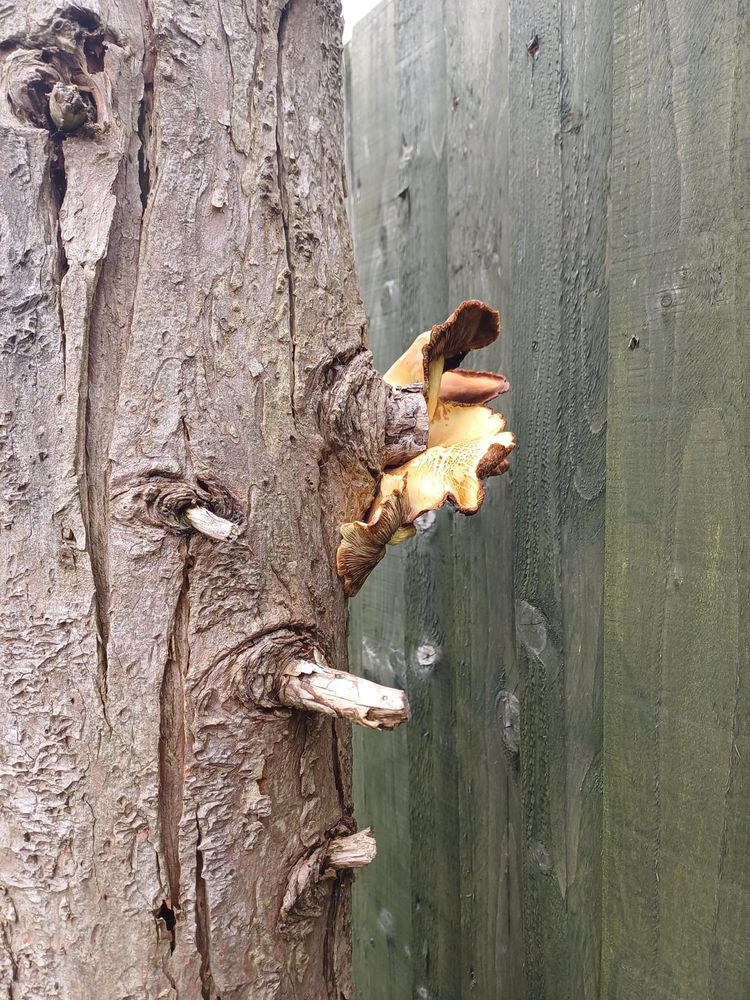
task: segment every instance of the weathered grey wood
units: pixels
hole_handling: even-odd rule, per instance
[[[647,996],[665,1000],[742,1000],[750,990],[750,955],[745,937],[750,919],[750,747],[748,743],[750,567],[746,543],[750,526],[750,370],[748,240],[750,229],[750,173],[747,159],[750,119],[750,43],[747,4],[714,0],[699,4],[676,0],[637,4],[615,3],[614,97],[610,341],[611,384],[608,438],[603,998],[618,1000]]]
[[[574,1000],[598,997],[600,932],[602,602],[607,315],[606,256],[607,174],[610,145],[610,16],[607,4],[510,0],[510,121],[511,291],[505,312],[512,347],[513,425],[522,444],[514,464],[515,553],[514,596],[521,679],[521,760],[525,824],[524,861],[524,933],[529,997]]]
[[[411,861],[413,930],[412,960],[413,994],[443,1000],[461,995],[460,823],[458,817],[458,767],[456,733],[455,671],[450,648],[453,619],[450,513],[444,509],[419,532],[406,556],[405,624],[407,684],[413,716],[407,735],[410,772],[409,795],[412,853]],[[402,342],[404,349],[418,333],[452,312],[448,294],[447,166],[445,148],[448,119],[445,23],[441,5],[420,0],[401,0],[396,9],[397,109],[401,144],[398,193],[403,208],[400,216],[401,306]]]
[[[347,90],[347,147],[349,170],[349,202],[360,286],[368,317],[368,332],[377,366],[385,372],[404,346],[400,314],[399,215],[403,209],[398,193],[398,163],[401,145],[396,107],[395,0],[386,0],[355,27],[355,38],[345,51]],[[374,864],[357,876],[354,889],[354,977],[357,997],[363,1000],[413,1000],[411,964],[412,944],[411,867],[409,815],[409,759],[406,726],[381,739],[379,734],[354,733],[354,795],[358,815],[377,814],[378,856]],[[392,549],[367,581],[365,591],[350,603],[350,655],[353,671],[383,683],[405,686],[404,563],[409,554],[407,544]]]
[[[525,997],[524,948],[521,903],[524,825],[521,809],[516,702],[519,691],[512,598],[513,568],[512,473],[489,485],[485,505],[475,518],[452,518],[452,625],[450,631],[450,663],[455,676],[455,704],[460,826],[461,996],[521,1000]],[[513,215],[507,203],[508,167],[508,4],[489,0],[445,4],[448,77],[448,121],[446,130],[448,286],[451,303],[475,296],[501,308],[501,341],[476,357],[477,366],[509,373],[514,329],[508,330],[506,316],[510,294],[509,244]],[[524,400],[514,384],[510,393],[497,401],[498,408],[510,419]]]
[[[84,6],[51,2],[4,6],[0,43],[0,295],[2,304],[0,481],[2,617],[0,791],[0,984],[5,995],[32,1000],[102,997],[338,1000],[350,994],[348,877],[302,888],[279,924],[290,881],[307,857],[352,832],[348,725],[319,716],[257,706],[254,683],[281,673],[292,655],[321,651],[332,668],[346,667],[346,607],[334,560],[340,522],[362,514],[382,455],[386,394],[366,351],[344,204],[339,4],[208,0],[201,4],[94,1]],[[97,97],[97,130],[53,136],[31,84],[71,67]],[[193,532],[181,515],[196,502],[240,526],[240,537],[223,543]]]
[[[349,120],[355,174],[368,140],[398,142],[401,215],[395,216],[387,185],[357,189],[358,198],[374,197],[387,241],[397,224],[402,234],[399,260],[389,270],[398,276],[404,341],[440,316],[432,308],[473,295],[500,306],[505,334],[487,361],[511,375],[511,394],[499,402],[521,439],[509,479],[491,485],[485,509],[473,520],[443,514],[408,553],[405,611],[409,695],[416,718],[408,734],[411,781],[414,990],[438,997],[582,998],[597,997],[600,930],[602,599],[607,317],[605,254],[611,94],[610,15],[604,4],[402,3],[383,5],[355,30],[350,63],[370,101],[395,89],[392,117],[380,110],[379,131],[352,115]],[[393,76],[365,78],[375,21],[387,9],[395,32]],[[369,982],[389,976],[375,949],[358,960]],[[357,243],[364,288],[379,264],[376,246],[364,257]],[[414,654],[419,645],[434,647],[437,660],[420,673]],[[390,810],[395,800],[386,772],[378,794]],[[353,201],[355,240],[367,223]],[[359,885],[364,896],[377,875],[374,868]],[[381,349],[379,325],[370,328],[376,352]],[[417,731],[418,724],[437,744],[430,748]],[[371,808],[381,809],[368,782]],[[359,602],[368,616],[366,587]],[[369,312],[376,298],[364,295]]]

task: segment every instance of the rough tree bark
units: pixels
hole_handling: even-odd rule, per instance
[[[363,513],[399,418],[367,352],[344,205],[338,0],[83,0],[0,4],[0,572],[2,580],[0,802],[0,987],[12,998],[218,998],[337,1000],[350,996],[348,870],[372,857],[370,839],[353,833],[348,722],[305,711],[321,698],[320,669],[346,669],[344,595],[334,567],[339,524]],[[386,691],[382,718],[365,706],[343,714],[392,725],[399,698]]]

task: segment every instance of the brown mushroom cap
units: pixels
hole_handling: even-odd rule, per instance
[[[413,521],[426,511],[438,509],[448,502],[465,514],[474,514],[483,503],[485,477],[502,474],[509,467],[508,456],[515,446],[515,436],[507,430],[504,417],[482,405],[509,388],[506,378],[495,373],[466,371],[456,369],[468,351],[489,345],[499,334],[499,314],[480,302],[473,300],[462,303],[446,321],[419,336],[384,376],[386,383],[399,386],[423,383],[430,423],[428,448],[404,465],[384,471],[367,521],[352,522],[341,526],[342,541],[337,552],[337,568],[348,597],[356,594],[373,567],[384,557],[386,543],[397,544],[414,533]]]
[[[433,326],[431,331],[419,335],[403,355],[391,367],[383,378],[389,384],[401,386],[422,382],[428,403],[428,413],[432,417],[438,398],[451,399],[464,402],[486,402],[508,389],[507,381],[500,376],[489,373],[476,373],[462,372],[448,378],[444,387],[442,381],[443,371],[451,372],[459,366],[468,352],[485,347],[497,339],[500,329],[499,313],[477,300],[466,300],[443,323]]]
[[[488,346],[496,340],[500,331],[500,317],[498,312],[477,300],[468,300],[461,303],[457,308],[444,322],[432,327],[427,348],[424,352],[424,372],[427,377],[429,364],[440,356],[446,359],[446,368],[450,369],[459,365],[468,352]]]
[[[402,495],[394,491],[389,497],[385,498],[368,522],[357,521],[344,524],[341,528],[342,540],[337,551],[336,558],[338,575],[343,579],[344,589],[347,596],[354,596],[359,590],[374,566],[384,557],[387,544],[404,524],[404,504]]]
[[[439,400],[444,401],[449,401],[467,404],[486,403],[509,390],[508,380],[503,376],[495,373],[458,369],[443,371],[439,391]]]

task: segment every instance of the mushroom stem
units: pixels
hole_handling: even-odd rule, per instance
[[[406,694],[399,690],[382,686],[355,675],[333,669],[324,664],[303,660],[293,660],[282,674],[278,697],[281,704],[304,710],[317,712],[346,719],[371,729],[391,729],[408,720],[410,712]]]
[[[340,870],[365,867],[375,858],[377,851],[376,841],[372,835],[371,828],[367,828],[359,832],[346,836],[335,838],[329,843],[326,858],[327,865],[336,870]]]
[[[195,506],[185,510],[184,515],[186,519],[195,530],[215,540],[225,540],[235,538],[239,533],[239,528],[235,523],[217,515],[207,508]]]

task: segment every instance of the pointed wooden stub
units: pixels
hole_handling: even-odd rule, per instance
[[[357,724],[374,729],[392,729],[410,718],[410,710],[405,693],[397,689],[385,687],[348,673],[335,670],[322,663],[303,660],[293,660],[284,672],[279,689],[279,700],[282,704],[299,709],[318,712],[347,719]]]
[[[239,526],[233,522],[218,516],[206,507],[195,506],[187,509],[184,514],[185,518],[196,531],[216,540],[225,540],[235,538],[239,533]]]

